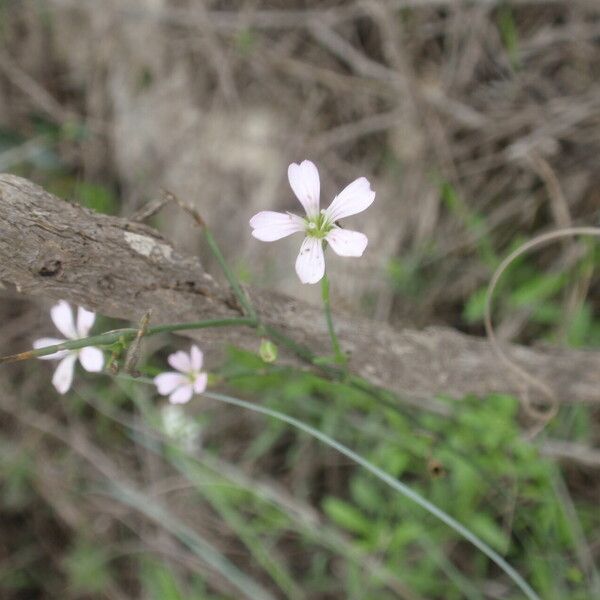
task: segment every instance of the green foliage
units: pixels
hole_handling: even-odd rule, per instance
[[[420,295],[426,291],[428,282],[422,266],[425,261],[433,254],[434,248],[427,248],[417,252],[404,254],[394,258],[388,263],[388,275],[397,293],[414,301],[418,299]]]
[[[0,447],[0,470],[1,478],[0,497],[2,506],[6,509],[11,510],[17,510],[26,505],[31,495],[30,490],[31,482],[35,475],[32,458],[26,453],[18,453],[8,445],[2,444]]]
[[[585,252],[572,272],[558,271],[545,271],[536,266],[533,257],[522,257],[516,260],[499,282],[494,297],[494,313],[496,321],[526,311],[528,322],[537,327],[537,336],[552,341],[563,331],[568,343],[573,346],[597,346],[600,342],[600,321],[594,317],[590,301],[586,299],[569,312],[565,312],[565,298],[586,275],[588,269],[599,266],[598,249],[592,244],[588,244]],[[463,312],[463,317],[468,324],[481,323],[483,319],[487,284],[472,294],[466,303]]]
[[[82,593],[98,593],[105,589],[110,581],[110,574],[107,563],[108,557],[103,547],[89,542],[85,540],[79,540],[77,544],[69,550],[63,561],[63,565],[66,571],[70,585],[74,591]]]
[[[492,269],[496,267],[500,261],[493,248],[488,232],[488,228],[483,216],[472,211],[449,182],[444,181],[440,183],[440,196],[447,209],[461,221],[465,224],[466,228],[475,240],[476,246],[482,263]]]
[[[513,11],[508,5],[503,5],[498,11],[497,21],[502,40],[505,47],[512,67],[517,70],[521,67],[520,62],[518,42],[518,33]]]
[[[47,186],[50,191],[58,196],[71,199],[86,207],[101,213],[114,214],[117,212],[118,202],[116,196],[110,189],[102,185],[81,181],[74,177],[68,176],[54,177]]]
[[[68,121],[59,125],[39,115],[31,115],[31,135],[27,138],[10,129],[0,128],[0,170],[7,170],[43,183],[46,189],[57,196],[77,202],[98,212],[115,215],[118,211],[119,201],[113,189],[107,185],[86,181],[73,169],[68,167],[62,157],[62,147],[66,145],[77,146],[89,136],[85,124],[75,121]]]
[[[326,514],[338,525],[344,529],[351,532],[362,536],[368,539],[373,533],[374,529],[373,524],[361,511],[351,504],[329,496],[323,503],[323,508]]]
[[[257,39],[256,33],[249,29],[245,29],[236,34],[234,39],[235,47],[238,52],[241,56],[250,56],[255,49],[258,40]]]
[[[583,239],[578,241],[583,250],[575,264],[567,270],[556,266],[546,267],[540,266],[538,256],[535,252],[521,256],[514,260],[497,284],[493,300],[494,322],[522,314],[526,315],[529,333],[539,339],[555,341],[560,337],[573,346],[598,346],[600,342],[600,321],[594,317],[592,305],[589,300],[584,300],[566,310],[568,299],[574,290],[588,280],[590,275],[600,264],[600,246],[595,239]],[[470,294],[463,307],[462,316],[464,323],[470,326],[483,324],[486,293],[489,279],[500,263],[500,256],[508,255],[524,243],[525,239],[518,235],[514,236],[500,253],[497,249],[490,228],[484,216],[473,211],[449,182],[441,181],[439,185],[441,199],[448,210],[459,221],[470,236],[476,257],[487,274],[481,286]],[[423,265],[427,260],[425,256],[409,257],[394,259],[389,268],[390,279],[400,294],[415,298],[428,295],[428,282]],[[499,14],[511,15],[509,9]]]
[[[165,566],[155,561],[148,561],[142,565],[141,575],[146,595],[153,600],[186,600],[186,596],[182,592],[179,584],[174,574]]]
[[[454,516],[504,556],[537,585],[545,599],[587,598],[587,579],[576,576],[581,570],[574,553],[574,529],[553,484],[558,473],[554,464],[542,458],[534,446],[522,438],[517,419],[518,402],[511,397],[465,398],[461,403],[447,402],[452,416],[415,415],[378,406],[377,401],[340,382],[325,381],[311,374],[266,368],[256,355],[232,349],[224,373],[239,374],[231,379],[240,390],[259,394],[264,402],[288,413],[292,412],[361,452],[366,458],[406,482],[445,511]],[[491,568],[486,558],[461,544],[453,532],[396,496],[359,469],[348,478],[343,496],[325,494],[321,506],[333,526],[351,536],[355,551],[383,558],[386,567],[402,572],[402,581],[427,598],[482,598],[481,586]],[[252,460],[267,453],[288,432],[277,423],[271,423],[253,444]],[[349,594],[357,575],[349,563],[343,585]],[[453,561],[453,547],[469,565],[466,577]],[[301,460],[293,444],[287,446],[288,468]],[[383,595],[386,585],[363,580],[362,586]],[[600,524],[597,514],[588,525],[595,530]]]
[[[145,599],[152,600],[227,600],[224,596],[212,594],[208,591],[204,582],[201,578],[194,576],[183,578],[179,573],[160,561],[145,557],[140,562],[139,568],[141,581]]]

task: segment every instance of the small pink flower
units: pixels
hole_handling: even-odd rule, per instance
[[[92,346],[76,350],[66,350],[40,357],[40,359],[60,360],[55,370],[52,380],[53,385],[59,393],[64,394],[70,389],[73,379],[75,363],[78,359],[85,370],[89,372],[101,372],[104,365],[104,355],[100,349]],[[34,341],[33,346],[38,349],[53,345],[59,344],[68,340],[75,340],[87,337],[95,321],[95,313],[79,307],[77,311],[77,321],[75,322],[73,311],[68,303],[61,299],[50,311],[51,318],[57,328],[67,339],[49,338],[41,338]]]
[[[292,163],[288,169],[288,178],[292,189],[306,212],[306,217],[302,218],[290,213],[263,211],[253,216],[250,222],[253,237],[269,243],[297,232],[303,232],[306,237],[302,243],[295,267],[298,275],[302,283],[314,284],[321,280],[325,272],[323,241],[327,242],[338,255],[346,257],[361,257],[368,243],[367,236],[359,232],[341,228],[337,223],[338,220],[362,212],[371,205],[375,198],[375,192],[371,190],[370,183],[365,177],[357,179],[344,188],[334,199],[328,208],[320,210],[320,182],[318,170],[311,161],[305,160],[300,164]]]
[[[191,345],[190,355],[182,350],[168,356],[168,362],[176,371],[162,373],[155,377],[154,382],[160,395],[169,396],[169,401],[173,404],[183,404],[189,402],[194,393],[199,394],[205,391],[207,384],[207,374],[201,371],[203,363],[203,352],[195,345]]]

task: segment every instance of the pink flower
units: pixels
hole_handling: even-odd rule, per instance
[[[313,284],[321,280],[325,272],[323,241],[327,242],[338,255],[346,257],[361,257],[368,243],[367,236],[359,232],[343,229],[337,224],[338,220],[362,212],[371,205],[375,198],[375,192],[371,190],[370,183],[365,177],[357,179],[344,188],[334,199],[328,208],[320,210],[320,181],[317,168],[311,161],[305,160],[300,165],[293,163],[288,167],[288,178],[292,189],[306,212],[306,217],[302,218],[293,214],[270,211],[262,211],[251,218],[252,235],[262,241],[269,242],[277,240],[297,232],[303,232],[306,237],[302,243],[295,267],[301,282]]]
[[[40,359],[60,360],[53,375],[52,382],[57,391],[62,394],[66,393],[70,388],[72,383],[75,365],[77,358],[85,370],[89,372],[101,372],[104,365],[104,355],[99,348],[89,346],[78,350],[66,350],[40,357]],[[73,311],[68,303],[61,299],[50,311],[51,318],[57,328],[67,339],[49,338],[41,338],[34,341],[33,346],[37,349],[62,343],[68,340],[75,340],[87,337],[95,321],[95,313],[79,307],[77,311],[77,321],[75,322]]]
[[[199,394],[205,391],[207,384],[207,374],[201,371],[203,363],[203,354],[196,345],[192,345],[189,356],[185,351],[179,351],[173,354],[168,357],[168,362],[177,371],[171,372],[167,372],[160,374],[154,378],[154,382],[160,395],[169,396],[169,401],[173,404],[183,404],[188,402],[193,397],[194,393]]]

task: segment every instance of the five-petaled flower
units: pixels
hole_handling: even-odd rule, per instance
[[[76,350],[65,350],[52,354],[38,357],[41,359],[60,360],[53,375],[52,382],[57,391],[62,394],[66,393],[70,388],[72,383],[75,365],[77,358],[87,372],[101,372],[104,365],[104,355],[99,348],[89,346]],[[87,337],[95,321],[95,313],[78,306],[76,323],[71,306],[61,299],[50,311],[51,318],[58,330],[69,340],[76,340]],[[37,349],[62,343],[68,340],[48,337],[35,340],[33,346]]]
[[[327,209],[320,210],[320,182],[318,170],[311,161],[305,160],[300,164],[292,163],[288,169],[288,179],[293,191],[304,208],[307,217],[302,218],[293,214],[270,211],[258,212],[250,221],[253,236],[262,241],[269,242],[277,240],[297,232],[303,232],[306,236],[301,246],[295,267],[298,275],[302,283],[314,284],[321,280],[325,272],[323,241],[325,240],[338,255],[346,257],[361,257],[368,243],[367,236],[359,232],[343,229],[337,224],[338,220],[362,212],[371,205],[375,198],[375,192],[371,190],[370,183],[365,177],[361,177],[352,182],[337,195]]]
[[[173,404],[183,404],[188,402],[195,393],[199,394],[205,391],[207,384],[207,374],[201,371],[203,363],[203,354],[196,345],[192,345],[189,354],[183,351],[175,352],[168,357],[168,362],[177,371],[161,373],[153,379],[160,395],[169,396],[169,401]]]

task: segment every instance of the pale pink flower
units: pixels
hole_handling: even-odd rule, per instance
[[[75,365],[77,358],[85,370],[89,372],[101,372],[104,365],[104,355],[99,348],[90,346],[76,350],[65,350],[38,358],[45,360],[60,360],[55,370],[52,380],[53,385],[59,393],[64,394],[70,389],[73,378]],[[82,307],[78,307],[76,322],[71,306],[61,299],[50,311],[51,318],[58,330],[64,335],[67,339],[49,338],[41,338],[34,341],[33,346],[37,349],[62,343],[68,340],[76,340],[87,337],[95,321],[95,313],[89,311]]]
[[[302,205],[306,213],[306,217],[302,218],[291,213],[283,213],[271,211],[262,211],[251,218],[252,235],[262,241],[271,242],[301,231],[305,234],[295,266],[298,275],[302,283],[314,284],[321,280],[325,272],[323,241],[326,241],[336,254],[346,257],[361,257],[368,243],[367,236],[362,233],[341,228],[337,223],[338,220],[362,212],[370,206],[375,198],[375,192],[371,190],[370,183],[365,177],[358,178],[343,189],[333,200],[328,208],[320,210],[320,182],[318,170],[311,161],[305,160],[300,164],[292,163],[288,169],[288,179],[294,193]]]
[[[183,351],[179,351],[170,355],[168,359],[169,364],[177,371],[162,373],[155,377],[154,382],[160,395],[169,396],[169,401],[173,404],[183,404],[188,402],[195,393],[199,394],[205,391],[208,377],[206,373],[201,371],[203,363],[203,353],[196,345],[192,345],[189,354]]]

